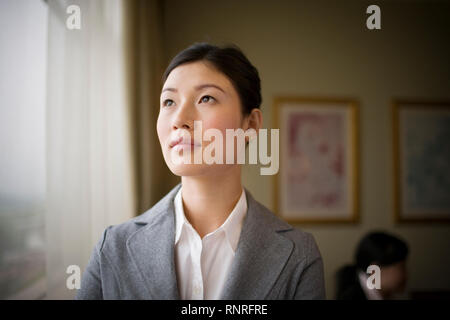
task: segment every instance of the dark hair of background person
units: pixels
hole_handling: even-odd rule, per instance
[[[409,251],[407,243],[400,239],[384,232],[371,232],[361,239],[357,247],[355,254],[355,263],[352,265],[347,265],[339,269],[336,276],[337,283],[336,292],[336,299],[340,300],[355,299],[365,299],[364,293],[359,285],[358,274],[359,271],[366,272],[368,265],[375,264],[381,267],[391,265],[402,261],[406,261]]]
[[[195,43],[177,54],[171,61],[163,75],[163,83],[166,81],[172,70],[181,65],[199,61],[204,61],[210,64],[229,79],[238,93],[240,100],[243,114],[248,116],[253,108],[259,108],[262,102],[261,91],[261,83],[257,69],[253,66],[240,49],[234,45],[221,48],[207,43]]]

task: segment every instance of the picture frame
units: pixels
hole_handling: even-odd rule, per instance
[[[450,222],[450,102],[415,101],[402,99],[393,99],[392,103],[394,182],[394,219],[396,223],[413,222]]]
[[[359,204],[358,113],[358,103],[355,99],[300,97],[284,97],[274,98],[274,121],[273,126],[280,129],[280,172],[275,176],[274,191],[275,212],[284,220],[290,223],[310,223],[314,224],[329,223],[355,223],[359,221]]]

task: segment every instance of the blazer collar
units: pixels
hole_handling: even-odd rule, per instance
[[[127,240],[127,247],[132,259],[143,278],[145,286],[149,290],[150,299],[173,300],[179,299],[179,294],[178,290],[174,256],[174,248],[175,228],[173,199],[181,185],[178,185],[155,205],[144,213],[134,219],[135,224],[146,225],[134,233]]]
[[[227,279],[222,292],[221,299],[226,300],[248,300],[263,299],[268,295],[288,260],[293,250],[294,245],[290,240],[282,236],[279,232],[283,231],[292,230],[291,226],[275,217],[273,213],[253,199],[252,195],[246,190],[248,210],[243,226],[240,237],[237,250]]]
[[[248,211],[245,217],[235,256],[221,295],[221,299],[261,299],[267,296],[285,265],[293,250],[293,243],[278,232],[292,229],[291,226],[275,217],[273,213],[256,201],[246,189]],[[143,214],[135,218],[134,223],[146,225],[130,236],[127,241],[127,247],[136,266],[144,279],[150,295],[154,299],[179,299],[174,254],[175,230],[175,213],[173,201],[181,185],[179,184],[154,206]]]

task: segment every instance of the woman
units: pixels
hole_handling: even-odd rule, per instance
[[[403,292],[407,282],[406,261],[409,250],[407,244],[402,240],[392,235],[382,232],[371,232],[362,239],[358,245],[355,256],[355,264],[342,267],[337,273],[337,286],[336,299],[341,300],[381,300],[392,299],[395,295]],[[369,288],[367,282],[370,275],[366,273],[370,265],[377,265],[380,269],[379,288]]]
[[[203,131],[212,129],[226,136],[226,129],[259,130],[262,125],[260,82],[258,72],[237,47],[221,48],[201,42],[183,50],[172,60],[164,74],[157,131],[165,161],[172,172],[181,177],[181,182],[158,203],[145,213],[125,223],[107,228],[95,249],[82,280],[81,288],[77,295],[77,299],[325,299],[322,259],[313,237],[309,234],[293,228],[256,201],[241,185],[241,166],[235,162],[195,163],[194,158],[212,143],[193,134],[195,125],[201,124]],[[224,142],[223,148],[215,151],[225,159],[226,153],[237,149]]]

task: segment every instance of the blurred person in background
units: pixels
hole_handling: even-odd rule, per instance
[[[357,247],[355,255],[355,264],[345,266],[338,270],[336,278],[337,283],[336,300],[383,300],[392,299],[404,292],[407,280],[406,262],[409,251],[407,243],[397,237],[384,232],[371,232],[361,239]],[[375,288],[371,289],[367,287],[367,280],[370,275],[366,273],[367,269],[371,265],[376,265],[380,267],[380,289]]]

